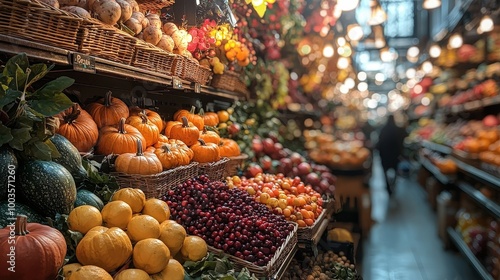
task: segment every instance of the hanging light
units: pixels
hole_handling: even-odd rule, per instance
[[[429,50],[429,54],[432,58],[436,58],[440,56],[441,52],[441,47],[439,45],[435,44],[431,46]]]
[[[441,0],[424,0],[423,4],[422,5],[423,8],[428,10],[437,8],[441,6]]]
[[[363,32],[362,27],[358,24],[352,24],[347,27],[347,35],[351,41],[356,41],[360,40],[363,36],[364,35]]]
[[[478,29],[478,33],[481,33],[488,32],[492,31],[494,27],[494,23],[490,16],[488,15],[484,15],[480,22]]]
[[[323,56],[326,58],[331,58],[334,54],[334,50],[332,45],[330,44],[326,44],[323,49]]]
[[[417,57],[419,55],[419,51],[418,47],[414,46],[410,47],[407,51],[407,57]]]
[[[338,61],[337,62],[337,68],[340,69],[347,69],[349,66],[349,59],[345,57],[339,57]]]
[[[422,65],[422,70],[426,73],[428,74],[432,72],[433,68],[433,66],[431,62],[429,61],[425,61]]]
[[[456,49],[461,47],[463,44],[463,39],[461,34],[457,33],[456,33],[451,36],[450,36],[448,44],[450,48]]]
[[[345,11],[349,11],[353,10],[358,6],[359,2],[359,0],[338,0],[337,4],[340,9],[340,10]]]

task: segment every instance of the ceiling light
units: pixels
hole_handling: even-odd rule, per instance
[[[436,58],[440,56],[441,52],[441,47],[439,45],[435,44],[431,46],[429,50],[429,54],[432,58]]]
[[[339,58],[337,62],[337,68],[340,69],[345,69],[349,67],[349,59],[345,57],[339,57]]]
[[[456,33],[449,38],[449,42],[448,43],[449,47],[455,49],[460,48],[463,44],[463,39],[461,35],[462,34]]]
[[[360,91],[366,91],[368,88],[368,84],[366,82],[362,82],[358,84],[357,89]]]
[[[347,27],[347,36],[348,36],[350,40],[357,41],[359,40],[364,36],[362,28],[359,24],[352,24]]]
[[[431,62],[429,61],[425,61],[422,65],[422,69],[426,74],[427,72],[427,74],[432,72],[433,68],[433,66]]]
[[[441,0],[424,0],[423,4],[422,5],[423,8],[428,10],[437,8],[441,6]]]
[[[357,76],[358,80],[361,81],[365,81],[367,79],[367,75],[366,72],[362,72],[362,71],[358,73]]]
[[[419,51],[418,47],[414,46],[410,47],[407,51],[407,56],[410,57],[417,57],[419,55]]]
[[[349,77],[344,81],[344,83],[349,89],[353,89],[355,87],[355,83],[354,79],[353,79]]]
[[[381,82],[385,81],[386,79],[385,75],[382,73],[377,73],[375,76],[375,80]]]
[[[324,46],[323,51],[323,56],[326,58],[331,58],[334,54],[334,50],[332,45],[330,44],[328,44]]]
[[[338,0],[337,4],[339,8],[343,11],[349,11],[353,10],[358,6],[359,2],[359,0]]]
[[[480,22],[478,29],[478,33],[481,33],[493,31],[494,25],[493,21],[489,15],[484,15]]]
[[[337,40],[337,44],[340,46],[344,46],[346,43],[346,41],[344,37],[339,37]]]
[[[416,74],[416,70],[414,68],[410,68],[406,70],[406,76],[408,79],[412,79],[414,78]]]

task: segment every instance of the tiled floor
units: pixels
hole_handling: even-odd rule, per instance
[[[363,253],[362,272],[364,280],[473,280],[480,279],[473,269],[459,253],[445,250],[442,242],[437,235],[436,216],[426,199],[425,192],[416,182],[408,179],[398,179],[395,195],[390,201],[385,189],[383,174],[379,164],[375,164],[371,183],[372,193],[372,216],[378,222],[373,227],[370,234],[363,243]]]

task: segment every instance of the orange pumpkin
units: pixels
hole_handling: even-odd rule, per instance
[[[75,102],[73,106],[55,116],[59,119],[60,123],[57,133],[65,137],[81,152],[89,152],[96,144],[98,139],[99,133],[98,127],[92,117]]]
[[[121,118],[128,118],[129,114],[128,106],[124,102],[117,98],[112,97],[112,92],[108,91],[105,96],[96,102],[91,103],[85,108],[92,117],[96,123],[98,128],[102,128],[106,126],[111,126],[115,125],[119,122]]]
[[[100,135],[96,149],[96,154],[106,155],[113,154],[134,153],[137,149],[137,140],[140,140],[142,144],[142,149],[146,149],[145,140],[141,133],[134,127],[125,123],[125,118],[122,118],[118,124],[118,126],[107,126],[101,129]]]
[[[134,153],[124,153],[118,156],[115,161],[115,167],[116,171],[125,173],[130,174],[135,174],[148,175],[160,173],[163,169],[162,164],[154,153],[143,153],[143,150],[141,140],[137,140],[136,148],[138,152]]]
[[[186,117],[188,121],[194,124],[199,130],[203,130],[204,126],[204,121],[203,117],[197,114],[195,114],[195,106],[192,106],[191,111],[187,112],[186,110],[180,110],[174,114],[174,119],[178,121],[182,121],[182,117]]]
[[[144,153],[155,153],[153,152],[157,149],[153,146],[148,146],[144,151]]]
[[[170,138],[171,136],[171,131],[172,127],[178,124],[182,124],[182,122],[178,121],[168,121],[165,126],[164,133],[167,138]]]
[[[225,138],[221,138],[219,145],[221,157],[233,157],[241,155],[241,151],[239,146],[237,142],[231,139]]]
[[[202,139],[198,139],[197,143],[191,146],[191,148],[194,154],[193,160],[197,162],[202,163],[214,162],[220,160],[220,152],[219,147],[217,144],[211,143],[206,143]]]
[[[221,139],[219,135],[219,134],[214,131],[210,131],[206,129],[206,126],[200,133],[199,138],[203,140],[207,143],[210,143],[219,144],[219,143]]]
[[[168,137],[163,134],[160,134],[158,140],[159,143],[164,143],[168,141],[169,140]]]
[[[188,121],[186,117],[182,117],[181,120],[182,120],[182,124],[177,124],[172,127],[170,133],[170,138],[181,140],[183,142],[188,146],[190,146],[196,143],[200,132],[198,128]]]
[[[127,119],[126,123],[131,125],[138,129],[146,140],[146,146],[151,146],[155,144],[158,140],[159,136],[159,130],[157,126],[149,120],[145,114],[141,113],[138,115],[131,116]]]
[[[146,109],[142,109],[136,106],[129,108],[130,114],[130,116],[136,116],[140,114],[141,113],[147,116],[148,120],[150,121],[158,127],[159,131],[162,131],[164,127],[164,124],[162,119],[160,115],[156,112],[152,110]]]
[[[216,112],[205,112],[202,110],[201,109],[200,115],[202,115],[204,120],[204,125],[207,126],[217,126],[219,123],[219,118]]]

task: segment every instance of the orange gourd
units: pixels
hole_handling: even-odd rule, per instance
[[[199,139],[200,139],[204,140],[206,143],[210,143],[219,144],[221,139],[219,135],[219,134],[214,131],[210,131],[206,129],[206,127],[200,132]]]
[[[87,111],[92,117],[96,123],[98,128],[102,128],[106,126],[114,126],[119,122],[121,118],[127,118],[129,115],[129,110],[127,105],[122,101],[118,98],[112,97],[112,92],[108,91],[105,96],[96,102],[90,103],[86,108]]]
[[[171,131],[172,127],[178,124],[182,124],[182,122],[178,121],[168,121],[165,126],[164,133],[167,138],[170,138],[171,136]]]
[[[214,162],[220,160],[220,152],[219,147],[217,144],[211,143],[206,143],[202,139],[198,139],[197,143],[191,146],[191,148],[194,152],[194,156],[193,160],[197,162],[202,163]]]
[[[199,138],[199,129],[191,123],[190,123],[186,117],[181,117],[182,123],[183,124],[177,124],[172,127],[170,133],[170,138],[181,140],[183,142],[188,146],[190,146],[196,143],[198,138]]]
[[[204,125],[207,126],[212,126],[214,127],[218,125],[219,123],[219,118],[216,112],[203,112],[201,109],[200,115],[202,115],[204,120]]]
[[[75,102],[73,106],[55,116],[59,119],[60,123],[57,133],[65,137],[81,152],[89,152],[97,143],[99,132],[97,125],[88,112],[84,110]]]
[[[107,126],[101,129],[99,138],[96,150],[96,154],[106,155],[113,154],[133,153],[133,152],[137,151],[137,140],[140,140],[142,144],[142,149],[146,149],[145,140],[141,133],[134,127],[125,123],[125,118],[122,118],[118,124],[118,126]]]
[[[178,121],[182,121],[182,117],[186,117],[188,121],[194,124],[199,130],[203,130],[204,126],[204,121],[203,117],[197,114],[195,114],[195,106],[192,106],[191,111],[181,110],[180,110],[174,114],[174,119]]]
[[[163,168],[161,162],[154,153],[143,153],[143,150],[141,140],[137,140],[136,147],[136,153],[125,153],[121,154],[116,158],[115,163],[115,167],[116,171],[125,173],[130,174],[134,174],[147,175],[156,174],[162,172]]]
[[[237,142],[231,139],[225,138],[221,138],[220,142],[219,143],[220,153],[221,157],[232,157],[241,155],[241,151],[239,146]]]
[[[140,114],[141,113],[147,116],[148,120],[150,121],[158,127],[159,131],[162,131],[164,127],[164,124],[162,119],[160,115],[156,112],[152,110],[146,109],[142,109],[136,106],[129,108],[130,114],[130,116],[136,116]]]
[[[145,114],[140,113],[137,115],[131,116],[127,118],[126,123],[131,125],[138,129],[146,140],[146,146],[152,146],[157,142],[159,137],[160,131],[156,125],[149,120]]]

